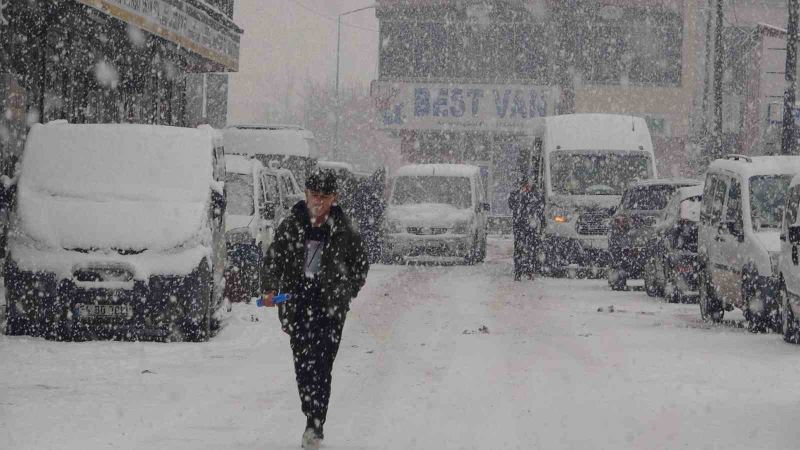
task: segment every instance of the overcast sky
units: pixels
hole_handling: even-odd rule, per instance
[[[375,4],[370,0],[235,0],[235,22],[245,30],[241,40],[240,71],[230,76],[228,123],[262,122],[269,107],[279,110],[285,108],[286,92],[291,92],[295,102],[302,94],[306,80],[329,81],[333,86],[336,72],[336,16],[340,13]],[[376,77],[378,36],[378,22],[373,8],[342,17],[340,65],[340,87],[358,81],[366,86]]]

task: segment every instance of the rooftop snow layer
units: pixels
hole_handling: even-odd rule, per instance
[[[313,135],[310,131],[302,129],[269,129],[228,127],[223,131],[226,153],[250,155],[259,154],[313,157],[311,145],[308,140],[313,139]]]
[[[680,188],[677,191],[681,201],[688,199],[693,197],[702,196],[704,188],[705,187],[702,184]]]
[[[212,178],[212,152],[213,135],[212,130],[149,125],[119,124],[71,124],[65,123],[34,125],[29,134],[22,160],[23,174],[19,187],[55,196],[121,200],[152,200],[205,201]]]
[[[239,155],[229,155],[225,155],[226,168],[226,172],[230,173],[245,174],[251,174],[259,168],[263,167],[260,161],[247,156]]]
[[[603,114],[570,114],[565,115],[545,117],[550,149],[559,146],[564,150],[628,150],[641,148],[645,150],[652,150],[652,144],[646,123],[643,118],[625,115]]]
[[[404,166],[398,169],[395,174],[396,177],[403,176],[436,176],[459,177],[469,177],[479,172],[480,169],[477,166],[461,164],[419,164]]]
[[[736,159],[732,156],[728,158],[717,159],[710,164],[709,169],[718,169],[727,170],[736,173],[748,178],[752,176],[778,174],[795,174],[800,173],[800,156],[774,155],[776,156],[764,156],[742,157]]]

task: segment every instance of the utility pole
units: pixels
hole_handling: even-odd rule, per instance
[[[724,52],[723,35],[723,0],[717,0],[716,5],[716,21],[714,53],[714,119],[712,159],[722,156],[723,152],[722,146],[723,128],[722,114],[723,110],[723,61]]]
[[[795,111],[796,89],[797,58],[798,30],[798,14],[800,7],[800,0],[788,0],[788,17],[786,51],[786,57],[785,74],[786,86],[784,94],[782,141],[781,153],[785,155],[794,155],[798,154],[798,147],[796,139]]]
[[[336,73],[335,96],[335,126],[334,133],[333,158],[335,160],[339,152],[339,137],[340,107],[339,84],[340,60],[340,41],[341,17],[347,15],[369,9],[377,8],[377,3],[368,6],[344,12],[337,15],[337,39],[336,62]]]

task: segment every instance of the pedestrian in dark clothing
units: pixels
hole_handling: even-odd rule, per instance
[[[332,367],[338,350],[350,302],[364,285],[369,267],[366,252],[360,236],[354,229],[346,215],[336,203],[338,188],[335,174],[328,170],[318,170],[310,175],[306,183],[306,200],[297,203],[276,230],[274,240],[265,257],[262,272],[262,291],[265,305],[271,306],[275,293],[290,293],[291,299],[277,306],[282,329],[290,336],[290,345],[293,352],[296,378],[303,412],[307,419],[302,441],[303,448],[318,448],[322,440],[330,395]]]
[[[518,189],[512,190],[509,196],[509,204],[512,214],[512,225],[514,244],[514,279],[518,282],[523,276],[532,279],[536,269],[536,255],[538,248],[538,231],[535,225],[539,219],[538,212],[539,202],[536,194],[527,181],[523,181]]]

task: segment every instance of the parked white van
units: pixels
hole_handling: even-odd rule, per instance
[[[459,164],[422,164],[405,166],[396,171],[391,184],[391,191],[386,213],[386,228],[384,248],[385,255],[391,260],[419,262],[431,261],[438,262],[462,262],[471,263],[483,261],[486,253],[488,203],[485,198],[479,167]]]
[[[779,263],[780,303],[781,317],[781,329],[785,341],[794,344],[800,344],[800,213],[800,175],[795,175],[791,181],[787,195],[786,205],[781,227],[780,240],[781,249]]]
[[[606,265],[608,260],[608,239],[609,221],[620,201],[623,192],[631,181],[656,178],[657,174],[651,137],[645,119],[624,115],[602,114],[571,114],[545,118],[541,127],[532,130],[534,140],[530,159],[522,158],[524,166],[521,170],[534,185],[534,191],[542,195],[544,217],[531,218],[531,225],[541,238],[538,259],[544,272],[559,272],[570,266],[574,268],[598,268]]]
[[[280,182],[281,174],[277,171],[265,168],[260,161],[242,155],[226,155],[226,175],[225,180],[227,205],[226,212],[226,246],[227,250],[226,269],[226,297],[231,301],[249,301],[252,297],[257,295],[260,288],[260,273],[262,259],[274,237],[274,231],[281,219],[286,216]]]
[[[308,175],[314,168],[319,152],[317,142],[312,132],[299,126],[279,125],[230,125],[224,131],[224,137],[226,153],[249,156],[260,160],[265,167],[275,167],[270,163],[275,160],[281,168],[289,169],[300,184],[304,183]]]
[[[792,177],[800,171],[800,156],[757,156],[729,155],[711,163],[707,171],[698,234],[698,256],[700,269],[699,286],[699,301],[701,318],[711,321],[720,321],[724,313],[736,307],[742,310],[751,331],[760,332],[780,327],[779,276],[778,270],[781,245],[780,236],[787,194]]]
[[[205,340],[219,323],[223,305],[225,247],[224,234],[224,155],[215,131],[208,126],[196,129],[149,125],[117,124],[78,125],[61,122],[32,126],[27,139],[16,184],[4,274],[7,306],[7,333],[41,335],[58,339],[108,337]]]

